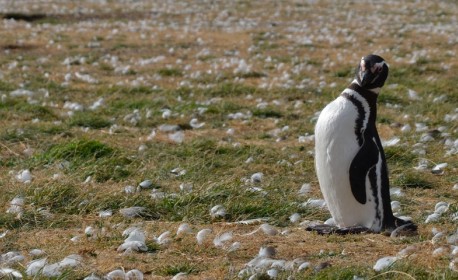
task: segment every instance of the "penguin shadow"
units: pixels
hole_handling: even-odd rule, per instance
[[[418,235],[417,226],[411,222],[407,222],[398,226],[397,224],[395,228],[386,228],[380,232],[372,230],[366,227],[361,226],[343,227],[339,227],[331,225],[322,224],[318,225],[308,226],[305,229],[306,231],[315,232],[320,235],[329,235],[334,234],[338,235],[361,234],[377,234],[379,233],[383,235],[392,237],[393,238],[405,236],[413,236]]]

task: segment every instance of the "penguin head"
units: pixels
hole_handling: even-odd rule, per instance
[[[361,87],[367,89],[382,88],[388,76],[389,69],[388,66],[382,57],[377,55],[371,54],[362,58],[358,66],[356,73],[356,79]]]

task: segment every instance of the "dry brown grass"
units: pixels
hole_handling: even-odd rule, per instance
[[[295,275],[298,279],[320,277],[340,278],[336,271],[348,271],[367,277],[398,279],[400,274],[378,276],[371,268],[380,257],[396,255],[403,248],[413,244],[417,249],[414,254],[401,261],[407,266],[394,267],[418,279],[458,277],[447,269],[452,256],[432,257],[431,252],[439,246],[430,242],[433,227],[450,234],[456,230],[456,221],[451,222],[451,211],[456,211],[456,191],[451,190],[458,177],[457,154],[445,158],[444,137],[427,144],[427,158],[432,165],[443,162],[449,163],[444,176],[435,176],[427,172],[414,174],[419,178],[426,177],[432,188],[403,188],[402,213],[411,216],[419,225],[419,236],[394,239],[381,235],[321,236],[307,232],[301,227],[287,222],[283,214],[268,222],[291,232],[287,235],[268,236],[260,232],[250,235],[259,225],[237,225],[232,222],[245,218],[250,212],[231,217],[227,221],[211,220],[207,212],[219,199],[206,197],[221,189],[233,200],[250,199],[251,193],[241,191],[245,186],[239,180],[256,172],[265,173],[265,188],[283,209],[321,196],[313,168],[313,143],[298,143],[298,136],[313,132],[312,115],[341,92],[351,78],[354,61],[369,52],[378,52],[389,62],[392,72],[389,82],[399,87],[383,89],[389,102],[380,104],[379,117],[385,120],[377,126],[383,140],[398,136],[406,145],[398,148],[396,156],[390,163],[392,181],[413,170],[422,156],[411,156],[411,146],[417,142],[421,133],[402,134],[396,124],[426,122],[431,129],[446,126],[451,139],[457,139],[457,123],[444,121],[444,115],[455,112],[457,107],[456,74],[458,67],[455,48],[458,36],[453,26],[458,6],[453,2],[406,1],[382,3],[327,1],[311,4],[294,1],[235,1],[204,3],[198,1],[166,2],[133,1],[129,4],[113,1],[105,5],[90,1],[55,3],[59,10],[44,1],[31,8],[24,4],[1,3],[8,12],[47,13],[48,17],[35,22],[4,21],[0,31],[0,91],[13,106],[0,108],[1,143],[0,148],[0,233],[10,230],[0,244],[0,254],[16,249],[26,256],[22,270],[31,259],[26,253],[34,248],[43,249],[51,263],[75,252],[83,257],[83,266],[69,277],[84,277],[92,272],[103,275],[117,268],[142,270],[146,279],[170,279],[166,272],[168,266],[185,266],[194,270],[187,279],[233,279],[249,260],[256,256],[261,246],[274,246],[278,253],[275,258],[289,260],[301,257],[315,265],[328,261],[335,270],[324,276],[311,270]],[[17,195],[32,194],[31,190],[53,186],[53,173],[64,173],[58,187],[74,185],[80,198],[92,192],[97,198],[122,196],[124,186],[148,179],[156,180],[166,192],[177,193],[181,182],[194,181],[194,189],[204,198],[191,200],[190,207],[205,208],[199,216],[182,218],[193,225],[193,234],[176,237],[178,206],[168,208],[159,220],[124,219],[118,214],[106,219],[99,218],[97,205],[87,213],[54,213],[54,221],[43,221],[37,216],[17,227],[10,225],[16,220],[5,214],[9,201]],[[52,145],[65,144],[73,139],[94,139],[116,149],[133,161],[129,177],[85,184],[83,175],[101,166],[97,161],[66,171],[39,161]],[[64,101],[76,101],[87,107],[100,97],[104,98],[104,107],[93,114],[119,125],[119,133],[109,134],[110,126],[84,132],[81,127],[69,125],[68,110],[63,108]],[[133,224],[146,230],[149,241],[168,229],[173,235],[171,243],[151,253],[136,253],[125,256],[115,250],[123,242],[122,231]],[[26,97],[11,101],[8,92],[21,87],[37,91],[41,88],[49,90],[50,98],[36,97],[38,106],[50,109],[54,116],[33,125],[30,120],[37,118],[37,108],[22,109],[28,104]],[[207,124],[200,130],[185,129],[185,143],[181,145],[169,140],[168,133],[159,131],[152,142],[144,141],[151,131],[162,123],[187,125],[193,116]],[[268,108],[283,115],[275,118],[254,117],[244,120],[227,120],[228,113],[254,111],[261,100],[268,102]],[[214,236],[231,230],[242,247],[233,253],[214,247],[211,241]],[[241,79],[233,72],[237,64],[224,65],[232,59],[245,60],[254,72],[263,73],[267,76]],[[439,223],[423,224],[439,200],[451,203],[450,212]],[[134,126],[122,119],[136,108],[144,115],[152,108],[154,115]],[[14,179],[15,172],[32,166],[34,178],[31,185],[25,185]],[[196,245],[195,235],[201,228],[211,228],[214,232],[203,246]],[[96,240],[84,237],[85,226],[104,228],[106,232]],[[176,166],[196,171],[183,178],[173,177],[167,172]],[[130,65],[131,74],[115,72],[110,60],[116,55],[120,66]],[[324,211],[303,212],[303,220],[323,219],[329,215]],[[306,197],[297,197],[296,192],[305,182],[312,183],[312,192]],[[75,72],[91,74],[99,83],[92,84],[76,79]],[[211,91],[226,84],[245,86],[231,94],[224,88],[217,94]],[[418,91],[423,101],[410,101],[405,93],[411,88]],[[286,125],[290,127],[280,142],[271,132]],[[171,108],[177,115],[168,120],[162,119],[160,109]],[[54,126],[53,121],[60,121],[61,132],[45,133],[44,126]],[[86,62],[64,65],[63,61],[70,57],[84,57]],[[167,76],[158,73],[168,67],[180,70],[180,74]],[[211,141],[201,154],[185,151],[196,149],[206,140]],[[213,113],[200,115],[195,111],[198,106],[213,108]],[[164,60],[144,65],[137,62],[164,55]],[[442,94],[447,94],[448,101],[435,103],[430,100]],[[276,164],[281,160],[304,162],[288,166]],[[67,73],[73,74],[69,86],[61,86]],[[33,132],[25,137],[13,132],[18,128]],[[145,142],[149,150],[142,155],[136,150]],[[306,78],[310,80],[303,89],[293,88]],[[311,45],[296,41],[303,37],[312,37]],[[32,158],[23,154],[27,147],[35,149]],[[252,166],[243,163],[250,155],[256,159]],[[219,161],[224,149],[234,154]],[[75,235],[82,236],[80,242],[73,243],[68,240]],[[215,20],[219,15],[228,26],[220,26]],[[232,151],[235,143],[247,151]],[[190,86],[183,91],[181,81],[189,82]],[[233,136],[226,135],[227,128],[236,130]],[[401,107],[390,107],[386,103],[402,103]],[[302,107],[294,107],[294,101],[303,101]],[[35,205],[27,205],[27,210],[36,211]],[[220,101],[204,103],[218,96]],[[210,53],[198,57],[205,48]],[[268,84],[267,89],[259,88],[264,83]],[[229,207],[235,201],[224,201]],[[92,41],[100,45],[88,47]]]

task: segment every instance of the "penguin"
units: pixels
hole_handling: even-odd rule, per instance
[[[390,199],[388,169],[384,152],[376,127],[377,103],[378,95],[388,76],[389,68],[384,59],[377,55],[371,54],[361,58],[356,71],[355,78],[347,88],[321,111],[315,127],[315,166],[320,188],[336,226],[319,225],[306,228],[322,234],[331,233],[345,234],[349,233],[372,232],[376,233],[385,232],[390,233],[401,229],[407,232],[415,232],[417,227],[414,223],[395,217],[392,212]]]

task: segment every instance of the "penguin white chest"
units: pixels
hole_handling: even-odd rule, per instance
[[[348,227],[358,225],[362,225],[371,228],[373,225],[376,209],[370,202],[370,197],[367,203],[363,204],[359,203],[355,198],[351,189],[349,174],[350,166],[360,148],[355,130],[357,126],[357,122],[366,122],[356,106],[347,99],[341,96],[326,106],[321,113],[317,122],[315,129],[315,157],[316,169],[320,187],[329,209],[337,225],[341,227]]]

